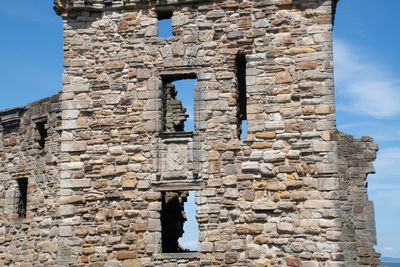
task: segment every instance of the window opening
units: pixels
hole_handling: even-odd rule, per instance
[[[184,225],[184,232],[182,236],[178,241],[186,249],[192,251],[196,251],[199,243],[199,226],[196,217],[195,191],[189,191],[188,194],[187,200],[184,204],[184,209],[186,216],[187,221]]]
[[[39,121],[41,122],[36,122],[36,127],[38,131],[39,135],[39,137],[38,142],[41,149],[43,149],[45,146],[46,139],[48,135],[47,134],[47,129],[45,127],[46,121]]]
[[[238,132],[238,136],[241,140],[247,137],[247,98],[246,93],[247,95],[246,88],[246,58],[244,53],[238,53],[236,57],[236,73],[238,93],[238,111],[237,116]]]
[[[27,204],[27,194],[28,182],[28,178],[19,178],[21,179],[17,179],[18,185],[19,197],[18,195],[17,210],[18,218],[26,218]]]
[[[161,12],[157,14],[158,24],[158,37],[163,38],[168,38],[173,36],[172,29],[172,12]]]
[[[184,240],[181,244],[178,240],[184,235],[185,229],[189,232],[195,232],[196,225],[193,225],[193,221],[189,223],[189,226],[194,228],[189,230],[184,226],[186,221],[188,220],[187,215],[185,212],[185,203],[189,195],[189,191],[169,191],[165,192],[162,192],[162,208],[161,215],[162,237],[162,252],[167,253],[189,252],[194,250],[189,250],[197,247],[198,238],[196,236],[195,240],[189,241],[186,236]],[[192,217],[193,212],[187,213]],[[194,220],[192,218],[191,217],[190,221]],[[189,207],[192,208],[194,211],[194,207]]]
[[[196,82],[195,75],[184,75],[186,76],[172,77],[163,77],[163,131],[168,133],[186,131],[195,131],[194,122],[194,86]]]

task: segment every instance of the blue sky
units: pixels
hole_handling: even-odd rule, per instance
[[[337,128],[342,131],[358,137],[365,135],[371,136],[379,146],[377,158],[374,163],[376,174],[368,176],[368,187],[369,199],[374,200],[378,241],[377,250],[385,256],[394,257],[400,257],[400,182],[399,177],[400,169],[400,53],[398,44],[400,37],[398,17],[398,10],[400,10],[400,1],[396,0],[375,1],[369,0],[340,0],[338,6],[334,31],[334,50]]]
[[[378,250],[385,256],[400,257],[400,182],[399,178],[400,168],[400,60],[399,44],[400,38],[398,15],[400,8],[400,0],[341,0],[338,5],[334,33],[334,39],[337,124],[338,129],[358,137],[365,135],[372,136],[380,148],[375,164],[376,174],[369,176],[369,198],[375,202],[376,221],[378,237]],[[16,1],[5,1],[0,8],[0,110],[25,104],[57,93],[61,88],[62,60],[62,22],[52,9],[52,0],[18,0]]]

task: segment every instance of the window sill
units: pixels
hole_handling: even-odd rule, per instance
[[[173,259],[199,259],[200,255],[198,252],[179,252],[175,253],[160,253],[157,258],[160,260]]]

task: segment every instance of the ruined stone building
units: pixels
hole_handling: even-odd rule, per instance
[[[367,198],[366,175],[372,171],[377,148],[370,138],[355,139],[336,130],[335,115],[332,51],[332,31],[336,0],[56,0],[55,9],[64,21],[64,68],[62,93],[24,106],[0,111],[0,266],[169,266],[301,266],[306,267],[379,266],[379,256],[372,247],[376,244],[373,205]],[[196,214],[199,230],[197,251],[187,251],[178,244],[185,218],[184,205],[189,191],[195,192]],[[194,131],[185,130],[186,111],[177,95],[179,89],[172,82],[186,79],[196,79],[193,93]],[[158,37],[158,24],[171,18],[172,37]]]

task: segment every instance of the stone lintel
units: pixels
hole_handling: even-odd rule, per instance
[[[205,187],[204,186],[203,181],[191,180],[193,181],[188,180],[190,181],[174,182],[170,181],[162,182],[152,182],[154,191],[159,191],[157,192],[166,191],[183,191],[200,190]]]
[[[27,109],[24,107],[14,107],[16,108],[12,108],[1,111],[0,114],[1,125],[5,128],[15,127],[19,125],[23,112]]]

